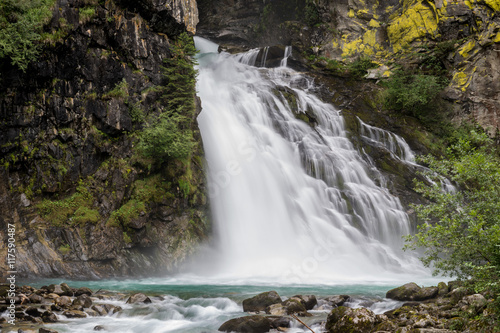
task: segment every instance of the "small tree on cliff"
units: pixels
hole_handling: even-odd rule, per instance
[[[39,53],[39,41],[41,38],[42,27],[52,16],[51,6],[54,4],[55,0],[0,0],[0,61],[3,59],[9,59],[12,64],[24,71],[30,62],[35,60]]]
[[[427,267],[433,265],[436,274],[441,273],[467,280],[477,292],[488,291],[493,294],[498,306],[500,306],[500,158],[492,140],[485,134],[472,131],[467,138],[461,138],[447,149],[445,158],[439,159],[429,156],[422,159],[435,171],[454,181],[459,187],[455,193],[444,193],[439,186],[428,187],[418,183],[418,190],[431,200],[430,204],[416,206],[418,215],[425,223],[420,226],[417,234],[408,238],[413,247],[421,247],[426,250],[422,260]]]
[[[194,67],[195,63],[194,56],[196,52],[192,38],[184,32],[170,47],[171,57],[164,61],[165,66],[162,67],[164,83],[162,87],[162,99],[165,104],[167,111],[162,113],[158,118],[143,131],[139,144],[139,149],[144,156],[153,158],[160,162],[170,159],[182,159],[189,156],[194,145],[193,134],[191,128],[195,113],[195,89],[197,72]]]

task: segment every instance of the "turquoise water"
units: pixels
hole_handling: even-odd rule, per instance
[[[276,290],[283,299],[298,294],[314,294],[320,299],[323,297],[342,294],[350,295],[351,299],[348,305],[353,307],[366,306],[378,314],[399,306],[399,302],[384,299],[386,291],[398,285],[380,283],[341,285],[282,285],[265,283],[259,284],[249,284],[239,280],[232,283],[203,283],[202,279],[185,278],[161,278],[82,281],[56,279],[26,280],[20,282],[38,288],[44,285],[66,283],[73,288],[88,287],[95,292],[100,289],[127,295],[137,292],[141,292],[150,295],[153,303],[132,305],[124,303],[129,296],[94,302],[110,303],[123,307],[123,312],[104,317],[90,317],[83,319],[70,319],[60,316],[59,323],[44,326],[62,332],[88,333],[94,331],[94,327],[98,325],[104,326],[107,331],[129,333],[215,333],[222,323],[230,319],[247,315],[242,311],[241,301],[264,291]],[[330,308],[320,307],[312,311],[314,316],[305,320],[319,333]],[[294,333],[310,332],[295,322],[289,332]],[[18,332],[17,329],[6,332]],[[325,304],[320,300],[319,305]]]
[[[264,291],[275,290],[282,296],[288,297],[299,294],[313,294],[319,297],[343,294],[355,296],[383,297],[388,290],[401,285],[399,284],[383,284],[379,283],[367,284],[339,285],[279,285],[263,284],[259,285],[251,284],[210,284],[194,283],[175,279],[153,278],[146,279],[126,279],[86,281],[59,279],[26,280],[21,282],[38,288],[44,285],[66,283],[74,288],[87,287],[95,291],[102,289],[117,292],[123,292],[127,293],[140,292],[150,295],[173,295],[183,299],[195,297],[226,297],[237,300],[241,300]]]

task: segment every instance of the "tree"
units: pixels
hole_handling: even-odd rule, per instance
[[[195,114],[195,89],[197,72],[194,67],[195,63],[193,56],[197,53],[192,39],[187,33],[182,33],[170,47],[171,57],[164,61],[163,73],[164,83],[161,88],[163,101],[167,110],[161,114],[150,124],[144,130],[140,138],[138,149],[144,156],[153,158],[161,163],[170,159],[183,159],[189,156],[194,146],[193,135],[191,127]]]
[[[488,291],[492,293],[500,306],[500,158],[492,140],[485,135],[472,130],[468,138],[462,138],[448,148],[445,157],[439,160],[431,156],[422,158],[433,170],[455,182],[459,189],[453,193],[444,193],[439,185],[429,187],[419,182],[417,189],[432,201],[428,204],[416,206],[417,214],[425,223],[421,225],[416,235],[408,237],[411,247],[422,247],[425,251],[422,260],[425,265],[433,267],[436,274],[441,273],[469,281],[471,285],[477,292]]]
[[[162,97],[169,109],[174,111],[187,117],[193,117],[195,113],[195,101],[194,97],[196,92],[195,88],[196,84],[197,71],[194,67],[196,63],[194,57],[197,52],[192,39],[187,33],[182,33],[172,45],[170,49],[171,57],[164,60],[165,66],[162,67],[164,82],[163,95]]]
[[[12,64],[25,71],[29,63],[35,60],[39,53],[39,41],[41,37],[42,27],[52,16],[51,6],[54,4],[54,0],[0,0],[0,58],[9,59]]]

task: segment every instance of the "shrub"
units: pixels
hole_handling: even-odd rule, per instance
[[[55,226],[60,227],[71,222],[71,224],[78,224],[90,222],[95,224],[99,221],[101,217],[98,211],[91,208],[92,207],[94,198],[92,194],[81,181],[80,182],[75,193],[69,197],[61,200],[44,200],[40,203],[37,206],[40,216]]]
[[[127,233],[127,232],[124,231],[123,234],[123,238],[125,243],[129,244],[133,242],[132,241],[130,237]]]
[[[64,255],[68,254],[71,250],[71,248],[69,244],[64,244],[66,245],[61,245],[58,249],[59,252]]]
[[[443,88],[445,84],[442,78],[433,75],[417,74],[413,74],[400,70],[396,70],[389,80],[385,84],[386,88],[384,102],[386,108],[391,109],[398,110],[404,113],[417,117],[426,109],[430,107],[431,102],[433,102]]]
[[[102,96],[103,99],[120,98],[126,98],[129,96],[128,91],[128,84],[125,78],[123,78],[120,82],[116,84],[114,88],[106,93]]]
[[[39,44],[43,25],[52,17],[51,7],[56,0],[0,0],[0,58],[6,59],[10,59],[11,64],[25,71],[29,63],[35,60],[40,53]]]
[[[145,119],[144,111],[143,110],[140,102],[137,102],[133,104],[128,104],[128,110],[132,121],[138,123],[142,123]]]
[[[79,11],[79,19],[81,23],[84,23],[89,21],[96,15],[96,11],[94,7],[88,6],[89,7],[80,8]]]
[[[138,218],[142,212],[147,212],[147,206],[152,202],[159,202],[166,198],[170,197],[167,191],[170,186],[169,183],[162,182],[160,175],[156,175],[142,180],[138,180],[134,182],[132,192],[130,199],[118,209],[111,214],[107,224],[108,226],[121,227],[127,227],[132,220]]]
[[[366,57],[359,57],[354,61],[350,63],[348,63],[346,67],[353,76],[360,78],[366,75],[368,69],[373,68],[378,66],[376,63],[372,62],[370,58]]]
[[[170,112],[161,114],[157,121],[145,129],[141,134],[140,141],[138,145],[138,150],[146,157],[153,158],[161,162],[171,159],[183,159],[189,156],[194,146],[193,136],[191,130],[182,128],[182,124],[188,123],[188,118],[175,113]]]
[[[313,26],[321,22],[319,12],[317,7],[313,0],[307,0],[306,3],[304,10],[304,19],[306,23],[310,26]]]

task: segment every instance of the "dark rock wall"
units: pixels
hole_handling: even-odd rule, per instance
[[[191,123],[198,143],[191,159],[183,162],[171,161],[159,167],[148,167],[150,161],[142,161],[134,149],[138,135],[149,117],[164,110],[157,87],[162,81],[161,68],[164,59],[170,56],[169,48],[172,40],[181,32],[189,29],[193,31],[192,20],[196,16],[183,1],[167,4],[156,1],[133,2],[127,1],[58,0],[44,39],[42,56],[23,73],[3,61],[0,91],[0,239],[7,240],[7,223],[16,225],[17,268],[21,276],[37,276],[104,277],[130,275],[150,275],[174,270],[193,249],[195,244],[205,237],[208,227],[202,165],[202,148],[195,118]],[[44,212],[44,202],[59,202],[60,214]],[[6,258],[6,241],[0,243],[0,256]],[[180,188],[179,178],[190,185],[187,191]],[[0,265],[0,275],[7,270],[4,260]],[[87,16],[81,15],[85,8],[94,8]]]

